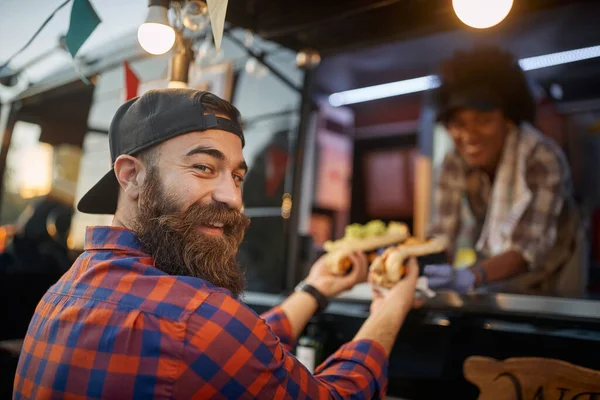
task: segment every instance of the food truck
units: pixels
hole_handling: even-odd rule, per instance
[[[431,218],[432,193],[440,161],[452,145],[447,133],[435,120],[435,107],[431,97],[438,63],[458,49],[484,43],[502,46],[530,62],[535,58],[542,65],[528,72],[537,95],[541,129],[559,143],[568,157],[579,202],[586,221],[585,293],[571,298],[507,293],[472,293],[440,292],[409,314],[390,357],[388,396],[408,399],[477,398],[479,390],[472,372],[474,357],[486,357],[490,363],[515,358],[535,358],[564,361],[578,367],[600,372],[600,310],[596,208],[600,203],[594,188],[600,183],[596,161],[599,153],[600,89],[597,17],[600,7],[592,1],[520,1],[501,25],[482,31],[465,27],[447,2],[379,1],[280,2],[261,0],[229,3],[221,53],[216,51],[207,29],[191,38],[194,56],[190,61],[187,86],[210,90],[235,104],[242,113],[247,145],[244,151],[249,167],[244,194],[244,212],[253,219],[238,256],[247,271],[248,285],[243,301],[259,313],[280,303],[303,278],[327,241],[343,237],[347,225],[375,220],[404,222],[415,237],[424,237]],[[2,97],[0,165],[0,246],[2,250],[0,304],[2,323],[0,338],[8,370],[17,365],[10,346],[23,338],[37,301],[82,250],[84,226],[110,224],[111,216],[90,216],[75,211],[74,204],[110,166],[107,132],[114,112],[125,99],[126,70],[138,75],[138,95],[152,88],[167,87],[173,74],[172,54],[150,55],[140,48],[135,36],[137,21],[122,37],[96,47],[32,84],[10,83]],[[310,369],[352,338],[368,315],[371,293],[366,283],[333,300],[323,314],[313,319],[300,339],[296,353]],[[119,14],[142,15],[146,4],[125,10]],[[558,63],[570,50],[578,50],[579,59]],[[542,388],[551,396],[562,394],[560,388]],[[565,388],[571,399],[586,391]]]

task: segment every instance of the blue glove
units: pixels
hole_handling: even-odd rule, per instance
[[[386,251],[388,247],[383,247],[378,249],[377,248],[376,253],[379,257],[380,256]]]
[[[428,277],[428,284],[431,289],[436,290],[444,289],[451,290],[461,293],[466,293],[473,288],[475,281],[475,276],[471,269],[456,269],[446,263],[441,265],[427,265],[424,269],[423,275]]]

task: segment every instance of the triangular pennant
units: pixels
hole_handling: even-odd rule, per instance
[[[225,20],[228,0],[207,0],[209,15],[210,20],[216,49],[220,54],[222,38],[224,30]]]
[[[67,48],[70,53],[74,57],[85,42],[100,23],[101,20],[91,4],[88,0],[74,0],[71,12],[69,29],[66,35],[66,42]]]
[[[138,92],[139,84],[140,81],[138,77],[132,69],[127,61],[124,61],[125,77],[125,81],[126,93],[125,102],[137,96]]]

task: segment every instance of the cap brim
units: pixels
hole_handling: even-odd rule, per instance
[[[91,214],[115,214],[118,200],[119,184],[113,169],[103,176],[79,201],[77,208],[80,212]]]
[[[500,102],[494,95],[483,92],[484,93],[462,93],[453,95],[449,100],[445,108],[438,113],[437,120],[440,121],[446,121],[457,111],[465,109],[470,109],[485,112],[496,110],[502,107]]]

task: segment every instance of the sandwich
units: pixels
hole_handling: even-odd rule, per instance
[[[387,225],[382,221],[377,220],[367,223],[366,225],[354,224],[347,226],[345,230],[345,236],[340,240],[326,242],[323,247],[327,253],[328,265],[332,273],[338,275],[345,275],[352,266],[349,256],[352,252],[361,251],[365,252],[370,263],[386,248],[401,243],[409,237],[409,233],[407,225],[399,222],[391,222]]]
[[[420,270],[420,276],[425,265],[434,264],[438,264],[446,262],[446,251],[448,243],[445,237],[440,236],[425,240],[421,240],[413,237],[409,238],[399,245],[386,249],[382,254],[374,259],[370,266],[369,272],[373,283],[381,288],[388,289],[394,286],[406,273],[406,265],[409,259],[415,257],[418,262]]]

